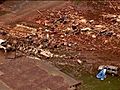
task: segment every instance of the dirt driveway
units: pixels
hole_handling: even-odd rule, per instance
[[[45,9],[54,7],[58,7],[65,4],[66,3],[68,2],[64,1],[15,1],[17,2],[13,1],[15,2],[10,1],[6,1],[8,2],[5,2],[3,6],[5,5],[5,8],[9,8],[10,9],[10,13],[6,13],[5,15],[0,16],[0,25],[13,23],[18,20],[23,20],[26,15],[27,17],[35,15],[35,13],[39,13],[36,11],[39,9]]]

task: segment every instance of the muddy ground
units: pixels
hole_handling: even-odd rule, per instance
[[[1,32],[1,38],[7,39],[11,45],[12,46],[17,50],[22,52],[23,54],[37,57],[41,59],[51,63],[57,67],[61,69],[61,71],[68,73],[71,76],[77,79],[77,78],[81,76],[83,71],[84,71],[90,74],[95,75],[97,71],[98,66],[101,65],[112,65],[120,67],[120,11],[120,3],[118,2],[106,1],[108,2],[100,1],[92,1],[88,2],[82,1],[77,2],[63,1],[45,1],[33,2],[28,1],[24,2],[21,2],[14,4],[12,8],[9,5],[10,3],[13,4],[13,2],[6,2],[1,5],[1,13],[4,11],[7,13],[1,14],[0,19],[1,27],[0,34]],[[3,32],[5,33],[7,34],[3,34]],[[120,88],[118,89],[115,90],[119,90]],[[68,71],[71,70],[71,72]]]

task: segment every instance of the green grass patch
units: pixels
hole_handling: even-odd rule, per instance
[[[77,71],[77,67],[74,67],[66,66],[62,68],[62,71],[70,76],[79,80],[83,82],[82,83],[80,87],[80,90],[120,90],[120,76],[115,76],[107,75],[107,78],[106,79],[102,81],[96,78],[96,73],[97,75],[96,71],[95,74],[90,74],[84,71],[84,68],[82,71],[78,70]],[[82,67],[81,68],[82,70]]]
[[[81,90],[120,90],[120,77],[117,77],[113,76],[115,77],[111,76],[108,76],[105,80],[101,81],[102,80],[97,79],[95,75],[91,75],[87,73],[82,73],[81,77],[78,78],[83,81],[83,83],[81,87]]]

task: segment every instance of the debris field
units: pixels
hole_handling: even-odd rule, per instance
[[[92,74],[94,74],[97,69],[98,66],[102,64],[103,65],[114,65],[118,67],[120,67],[120,32],[120,12],[117,13],[114,11],[119,10],[119,7],[113,8],[109,2],[109,4],[107,9],[112,11],[110,12],[104,10],[100,10],[101,7],[98,7],[98,11],[95,7],[89,10],[83,11],[76,5],[70,2],[65,3],[62,7],[46,9],[39,9],[37,10],[35,15],[32,13],[33,16],[26,16],[21,20],[11,24],[1,27],[0,32],[1,37],[7,40],[12,47],[17,51],[18,51],[27,56],[33,56],[38,58],[44,61],[46,61],[54,65],[60,69],[61,71],[65,69],[67,68],[65,67],[72,67],[76,76],[79,75],[82,70],[84,70]],[[88,17],[88,13],[89,11],[90,15]]]

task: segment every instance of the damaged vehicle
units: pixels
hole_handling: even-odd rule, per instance
[[[99,71],[103,69],[106,69],[107,71],[107,73],[114,75],[118,75],[118,67],[117,66],[105,65],[100,65],[98,68]]]

